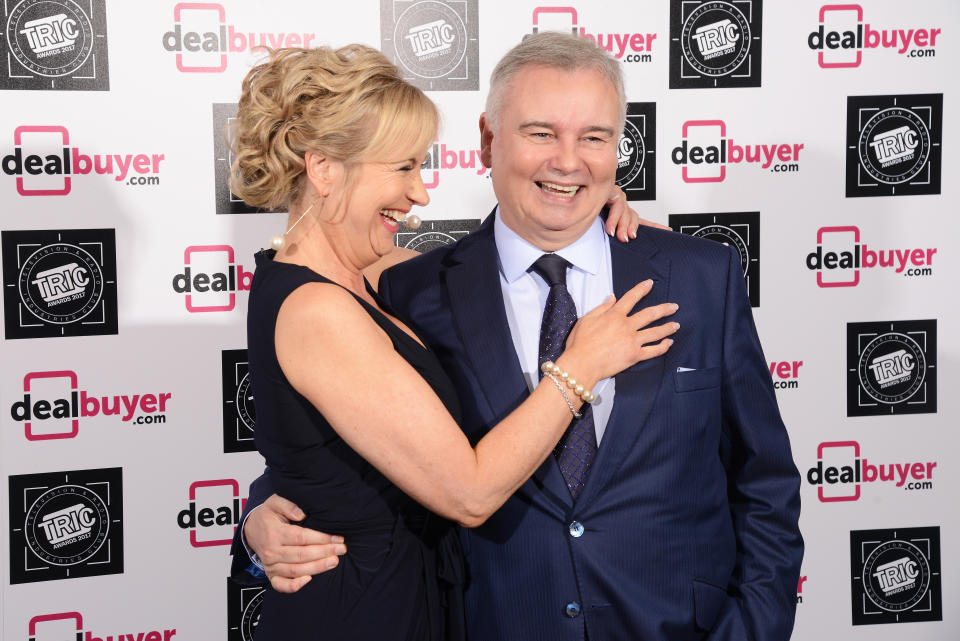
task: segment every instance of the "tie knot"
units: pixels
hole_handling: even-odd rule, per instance
[[[558,285],[566,285],[566,270],[570,263],[561,257],[555,254],[544,254],[533,263],[532,269],[540,275],[547,283],[551,287]]]

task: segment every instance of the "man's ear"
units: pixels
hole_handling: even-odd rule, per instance
[[[342,164],[338,161],[312,151],[307,151],[304,157],[306,178],[311,184],[318,195],[322,197],[329,197],[332,187],[342,172]]]
[[[480,151],[482,164],[489,169],[492,168],[492,158],[491,149],[494,136],[493,128],[485,112],[480,117],[479,122],[479,126],[481,137]]]

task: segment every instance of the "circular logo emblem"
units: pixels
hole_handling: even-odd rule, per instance
[[[235,398],[235,404],[239,418],[243,424],[250,432],[254,431],[256,419],[256,414],[252,389],[249,373],[245,373],[238,386]]]
[[[405,248],[415,250],[421,252],[426,252],[433,249],[453,243],[456,240],[451,236],[441,232],[432,231],[419,234],[413,238],[404,245]]]
[[[6,26],[6,38],[10,52],[18,62],[33,73],[48,77],[57,77],[71,74],[85,63],[92,52],[94,40],[92,20],[74,0],[23,0],[10,11]]]
[[[736,232],[728,227],[716,224],[712,224],[701,228],[692,234],[692,236],[704,238],[726,245],[734,247],[738,253],[744,275],[745,277],[748,272],[750,261],[748,250],[746,244],[740,235]]]
[[[55,243],[40,248],[27,258],[19,272],[19,291],[21,299],[28,310],[36,317],[46,322],[57,324],[67,324],[75,322],[87,316],[95,309],[103,294],[104,280],[100,266],[86,250],[68,243]]]
[[[439,78],[449,73],[458,67],[466,54],[467,42],[467,31],[462,19],[456,11],[446,4],[432,0],[425,0],[409,6],[398,18],[394,30],[394,42],[399,62],[411,73],[422,78]]]
[[[889,184],[899,184],[909,181],[923,169],[929,157],[930,149],[930,133],[924,121],[913,112],[907,109],[897,107],[880,111],[871,117],[862,128],[858,143],[858,150],[861,163],[867,173],[878,182]]]
[[[637,127],[627,119],[624,130],[619,139],[617,152],[618,156],[618,163],[616,179],[616,184],[622,187],[631,183],[637,176],[643,168],[645,157],[645,148],[643,139]]]
[[[247,604],[243,611],[240,628],[241,628],[241,636],[243,641],[253,641],[259,622],[265,591],[261,591]]]
[[[858,370],[861,385],[868,395],[876,401],[886,404],[894,404],[902,402],[914,396],[924,383],[926,366],[924,353],[918,344],[910,337],[900,333],[891,332],[876,337],[867,344],[860,356]]]
[[[692,68],[702,75],[716,77],[728,75],[740,67],[749,54],[751,43],[751,32],[749,23],[744,15],[738,8],[726,2],[707,2],[700,5],[688,16],[683,25],[680,39],[683,56]]]
[[[928,560],[918,548],[909,542],[898,540],[893,540],[882,544],[873,550],[866,560],[863,568],[862,581],[867,597],[878,607],[886,611],[899,612],[909,609],[921,601],[929,589],[931,572]]]
[[[102,546],[109,532],[110,519],[106,505],[97,494],[85,487],[74,485],[63,485],[44,492],[31,506],[27,513],[24,526],[25,538],[31,550],[42,560],[55,566],[69,566],[84,562],[94,556]]]

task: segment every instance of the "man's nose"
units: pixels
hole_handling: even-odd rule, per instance
[[[550,160],[550,168],[560,173],[565,174],[572,173],[580,168],[582,162],[576,140],[560,139],[554,147],[554,153]]]

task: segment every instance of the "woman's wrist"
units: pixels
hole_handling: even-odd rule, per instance
[[[580,360],[564,352],[553,364],[552,373],[570,390],[575,401],[592,402],[593,398],[592,390],[600,379],[597,375],[591,372]]]

